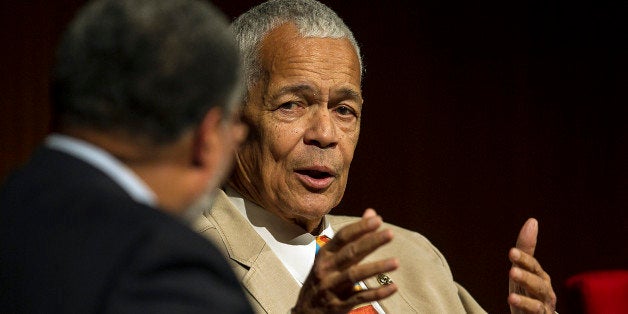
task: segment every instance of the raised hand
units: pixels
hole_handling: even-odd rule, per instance
[[[398,261],[393,258],[370,263],[358,264],[366,256],[393,239],[393,235],[391,230],[376,231],[382,224],[382,218],[372,209],[367,209],[361,220],[342,228],[325,246],[321,248],[315,259],[312,269],[301,289],[297,303],[291,313],[346,313],[357,305],[383,299],[391,295],[397,291],[397,286],[393,284],[361,291],[354,291],[353,287],[356,282],[361,281],[378,274],[392,271],[398,268]]]
[[[512,262],[512,266],[509,273],[509,291],[508,302],[512,313],[555,313],[556,303],[556,296],[551,285],[551,281],[549,276],[542,268],[539,263],[534,257],[534,252],[536,247],[538,231],[538,222],[533,218],[529,218],[523,226],[517,238],[516,247],[509,250],[509,258]]]

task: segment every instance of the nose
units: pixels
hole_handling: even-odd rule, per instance
[[[309,120],[309,124],[304,135],[304,142],[308,145],[314,145],[323,148],[333,147],[337,145],[338,141],[337,136],[336,127],[329,110],[326,106],[319,106]]]

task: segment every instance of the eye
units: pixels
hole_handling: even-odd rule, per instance
[[[335,110],[336,112],[342,116],[348,116],[350,115],[357,116],[356,112],[351,107],[344,105],[339,105]]]
[[[283,110],[295,110],[298,105],[298,103],[293,101],[289,101],[282,104],[278,107],[278,109]]]
[[[282,119],[291,118],[296,118],[302,116],[306,112],[304,103],[298,100],[289,100],[291,101],[286,101],[278,105],[274,111],[278,118]]]

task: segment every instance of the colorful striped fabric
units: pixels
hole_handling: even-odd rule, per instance
[[[317,255],[321,247],[325,245],[329,240],[331,240],[330,238],[324,235],[321,235],[316,237],[316,253]]]

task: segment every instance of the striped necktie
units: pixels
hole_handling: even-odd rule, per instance
[[[365,303],[357,306],[352,309],[349,313],[352,314],[378,314],[375,308],[369,303]],[[332,239],[324,235],[316,236],[316,255],[319,251],[322,246]],[[354,290],[357,291],[363,290],[359,283],[354,284]]]

